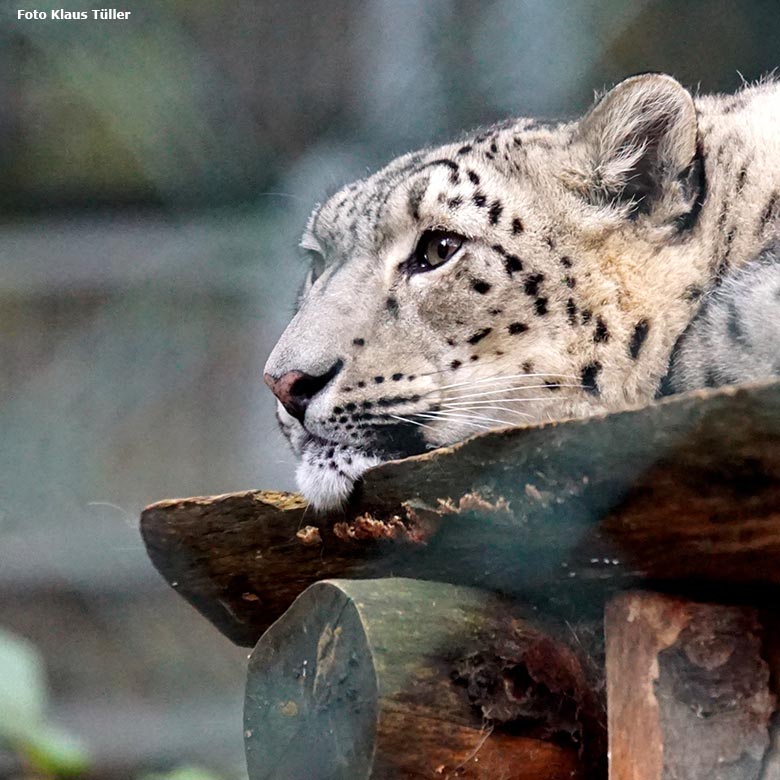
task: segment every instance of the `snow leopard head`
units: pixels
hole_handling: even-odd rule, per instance
[[[382,461],[419,453],[494,427],[530,423],[618,408],[652,399],[675,340],[688,322],[702,268],[684,258],[700,203],[701,177],[697,157],[697,121],[692,96],[670,76],[644,75],[622,81],[577,122],[549,123],[513,118],[453,144],[405,155],[370,177],[348,185],[313,212],[300,245],[311,255],[312,267],[294,317],[267,361],[264,378],[278,399],[278,420],[301,460],[296,477],[313,507],[328,510],[343,504],[363,471]]]

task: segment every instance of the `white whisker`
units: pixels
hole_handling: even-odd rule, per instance
[[[473,406],[475,408],[482,404],[487,404],[495,402],[507,403],[532,402],[537,402],[550,401],[550,397],[511,397],[509,398],[499,397],[497,398],[490,398],[482,400],[463,401],[459,401],[450,402],[449,400],[442,402],[442,405],[448,405],[454,407],[462,406],[466,407]]]
[[[521,373],[523,374],[505,375],[500,375],[492,377],[488,377],[456,383],[439,387],[435,389],[444,390],[459,387],[468,386],[492,382],[498,382],[518,379],[521,378],[535,378],[548,377],[568,379],[579,379],[582,377],[559,373]]]
[[[429,412],[433,416],[444,418],[472,420],[483,422],[489,422],[498,423],[504,425],[509,424],[502,420],[497,419],[481,414],[472,414],[467,410],[442,411],[438,410]]]
[[[529,390],[544,389],[548,387],[547,385],[521,385],[503,388],[473,393],[466,393],[446,398],[447,401],[454,401],[463,399],[494,395],[522,390]],[[557,387],[577,388],[581,388],[581,385],[576,385],[558,384]]]
[[[432,426],[419,422],[399,416],[388,413],[388,417],[392,418],[401,422],[416,425],[431,430],[435,430]]]
[[[461,405],[453,405],[443,404],[444,408],[467,409],[473,409],[481,411],[495,410],[498,411],[504,411],[511,414],[531,419],[533,415],[527,413],[513,408],[501,406],[485,405],[486,402],[477,402],[479,403],[473,406],[462,407]]]
[[[414,416],[416,416],[441,422],[445,422],[451,420],[455,420],[464,424],[469,425],[482,430],[491,430],[491,425],[483,424],[471,421],[471,419],[467,417],[451,417],[439,414],[431,413],[432,414],[418,413]]]

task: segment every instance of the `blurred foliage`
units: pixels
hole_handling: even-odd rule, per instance
[[[0,743],[19,755],[23,764],[30,768],[31,776],[42,778],[63,778],[76,777],[85,771],[90,763],[84,747],[73,737],[47,721],[46,711],[48,700],[43,660],[31,644],[6,631],[0,630]]]
[[[0,204],[8,211],[102,204],[200,207],[249,201],[283,183],[290,169],[314,150],[348,149],[357,162],[372,164],[397,152],[509,114],[569,114],[584,108],[595,90],[637,71],[663,70],[704,91],[730,90],[775,68],[780,6],[768,0],[713,0],[705,5],[689,0],[490,0],[477,4],[462,0],[330,0],[170,2],[135,0],[130,22],[32,23],[9,18],[0,27],[0,62],[5,78],[0,87]],[[78,0],[62,0],[63,8],[79,8]]]
[[[155,773],[144,775],[139,780],[221,780],[220,777],[200,767],[194,766],[182,766],[166,773]]]

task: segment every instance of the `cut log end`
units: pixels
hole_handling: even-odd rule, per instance
[[[505,604],[480,591],[435,583],[394,579],[369,581],[327,581],[309,587],[261,639],[250,659],[245,712],[246,749],[250,780],[306,778],[313,780],[377,780],[381,778],[453,778],[525,780],[569,780],[591,776],[583,740],[604,741],[593,733],[593,710],[598,698],[587,689],[584,674],[574,654],[559,641],[511,617]],[[474,662],[480,652],[498,670],[494,648],[511,646],[515,671],[533,664],[532,656],[543,645],[555,651],[547,658],[545,671],[533,670],[550,688],[511,689],[498,679],[491,692],[476,682]]]

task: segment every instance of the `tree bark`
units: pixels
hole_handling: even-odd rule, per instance
[[[517,608],[481,591],[437,583],[396,578],[364,581],[325,581],[309,587],[261,639],[250,658],[245,709],[245,739],[250,780],[396,780],[402,778],[557,780],[602,776],[605,741],[603,708],[578,656],[560,637],[517,616]]]
[[[780,382],[688,394],[635,411],[540,426],[490,432],[450,448],[369,470],[353,505],[342,515],[318,518],[296,494],[257,492],[160,502],[144,510],[141,528],[151,560],[173,587],[237,643],[251,645],[308,585],[322,578],[402,575],[489,588],[563,614],[599,614],[604,600],[612,590],[646,584],[713,599],[775,600],[780,582]]]
[[[655,593],[627,593],[614,598],[606,610],[606,668],[609,724],[610,780],[777,780],[776,769],[767,768],[770,757],[770,733],[777,705],[765,656],[766,634],[758,611],[753,608],[696,603]]]

